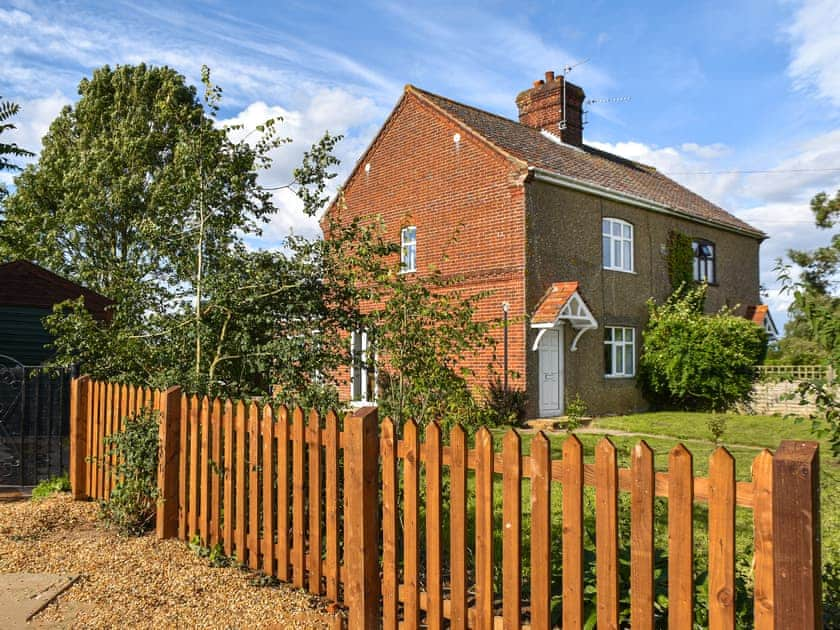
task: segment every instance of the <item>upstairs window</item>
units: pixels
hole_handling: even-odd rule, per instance
[[[602,226],[603,269],[631,272],[634,270],[633,257],[633,226],[629,223],[619,219],[603,218]]]
[[[635,373],[635,329],[631,327],[605,327],[604,351],[605,355],[605,375],[609,377],[632,377]]]
[[[693,268],[693,277],[695,281],[716,284],[715,253],[715,245],[709,241],[701,240],[696,240],[692,242],[692,248],[694,253]]]
[[[355,403],[372,403],[377,397],[375,354],[371,346],[370,340],[367,331],[354,331],[351,335],[351,352],[352,356],[351,377],[351,400]]]
[[[401,272],[407,273],[416,271],[416,226],[409,226],[402,229],[401,234]]]

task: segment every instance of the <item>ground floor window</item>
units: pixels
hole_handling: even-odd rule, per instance
[[[605,375],[615,377],[632,377],[635,373],[635,329],[631,327],[608,327],[605,330],[604,350],[605,360]]]
[[[361,403],[374,402],[377,393],[375,355],[367,331],[356,331],[351,334],[351,352],[352,356],[351,377],[351,401]]]

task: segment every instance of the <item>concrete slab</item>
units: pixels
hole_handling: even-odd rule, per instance
[[[0,574],[0,628],[14,629],[27,627],[27,622],[70,586],[78,579],[79,575],[59,574],[13,573],[9,574]]]

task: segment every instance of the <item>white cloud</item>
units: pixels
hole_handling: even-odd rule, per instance
[[[16,125],[16,129],[8,132],[8,140],[27,150],[37,153],[41,150],[41,140],[48,130],[51,123],[59,113],[64,105],[69,104],[70,99],[59,92],[55,92],[51,96],[26,100],[18,100],[13,97],[8,98],[21,106],[20,114],[11,121]]]
[[[337,170],[338,176],[331,181],[328,192],[331,196],[347,175],[374,132],[375,126],[386,115],[367,97],[356,97],[339,88],[321,90],[312,95],[308,103],[299,110],[290,110],[276,105],[272,106],[260,101],[251,104],[235,116],[222,122],[226,124],[243,125],[245,134],[270,118],[282,118],[283,122],[278,124],[278,135],[291,138],[292,142],[272,152],[273,164],[259,176],[264,185],[272,187],[283,186],[293,181],[293,170],[300,165],[303,154],[328,131],[333,135],[353,134],[337,145],[335,155],[341,162]],[[317,217],[308,217],[302,211],[302,203],[291,190],[283,188],[272,193],[278,212],[264,231],[264,235],[260,242],[253,244],[263,247],[277,247],[289,232],[311,236],[319,232]],[[259,136],[251,135],[248,141],[255,140]]]
[[[819,96],[829,100],[836,106],[840,106],[840,65],[837,60],[840,56],[840,37],[837,32],[840,21],[840,4],[835,0],[808,0],[802,4],[796,12],[787,31],[792,43],[792,56],[788,69],[789,74],[800,88],[813,88]]]
[[[588,142],[592,146],[653,167],[724,208],[731,209],[731,195],[738,185],[740,177],[736,174],[723,174],[711,177],[704,173],[714,170],[720,170],[719,158],[729,152],[729,148],[722,144],[700,145],[696,143],[685,143],[677,147],[657,147],[634,141],[612,143]]]

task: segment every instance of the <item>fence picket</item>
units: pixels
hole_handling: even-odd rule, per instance
[[[493,534],[493,502],[494,498],[493,487],[493,439],[487,427],[481,427],[475,437],[476,453],[475,486],[476,506],[475,510],[476,518],[475,530],[476,534],[475,568],[476,576],[476,627],[480,630],[493,630],[494,624],[493,568],[494,563]]]
[[[275,504],[273,491],[275,478],[274,467],[274,449],[275,445],[274,432],[274,421],[273,410],[270,404],[266,404],[263,408],[262,421],[262,444],[263,448],[262,467],[263,547],[263,571],[268,575],[275,575],[274,560],[275,556],[274,527],[275,520],[274,513]]]
[[[210,417],[210,452],[211,456],[209,464],[210,472],[210,527],[209,531],[210,545],[214,547],[220,542],[221,537],[220,524],[222,463],[221,456],[221,438],[222,404],[220,398],[214,398],[212,405]]]
[[[339,597],[340,574],[339,559],[339,510],[338,506],[339,496],[339,443],[338,420],[334,411],[329,411],[326,416],[325,425],[325,480],[326,532],[325,550],[326,566],[326,597],[333,601],[337,601]]]
[[[320,595],[322,591],[321,559],[322,539],[321,515],[322,507],[322,485],[321,476],[322,470],[320,416],[314,408],[309,415],[309,440],[308,458],[309,480],[308,487],[309,525],[308,536],[309,558],[309,591]]]
[[[531,442],[531,484],[530,488],[531,502],[531,536],[530,540],[531,578],[530,604],[531,608],[531,627],[535,630],[549,630],[551,626],[551,454],[550,442],[541,431],[536,434]]]
[[[565,440],[562,449],[563,480],[562,501],[563,527],[562,531],[563,567],[562,579],[563,595],[563,627],[573,629],[582,628],[584,623],[583,600],[583,487],[584,483],[583,450],[581,442],[576,436],[572,435]]]
[[[294,585],[299,588],[304,588],[305,555],[304,532],[304,510],[305,506],[304,483],[305,462],[304,464],[305,431],[303,412],[298,406],[293,413],[293,471],[292,475],[293,489],[293,509],[292,513],[293,527],[292,537],[293,541],[292,553]]]
[[[385,418],[380,425],[380,451],[382,471],[382,523],[383,567],[383,626],[384,630],[397,630],[399,625],[398,617],[399,599],[396,595],[399,587],[398,577],[397,529],[399,516],[397,507],[398,493],[397,464],[394,425],[390,418]]]
[[[234,513],[233,494],[234,437],[233,425],[234,420],[233,402],[229,399],[224,403],[223,430],[224,454],[223,475],[224,479],[223,502],[223,529],[224,551],[226,556],[232,556],[233,552]]]
[[[709,492],[708,529],[709,533],[708,568],[709,593],[708,597],[710,630],[734,629],[735,621],[735,474],[734,459],[724,447],[720,447],[715,450],[710,459],[709,474]]]
[[[426,617],[426,625],[431,628],[441,628],[443,624],[442,563],[441,534],[441,520],[442,498],[441,494],[442,472],[442,448],[440,427],[437,422],[432,422],[426,427],[425,448],[426,461],[425,465],[426,481],[426,592],[427,596]]]
[[[85,477],[85,494],[87,498],[94,498],[94,493],[95,483],[93,478],[94,474],[93,455],[95,451],[95,410],[97,406],[97,400],[98,382],[91,380],[88,384],[87,413],[86,438],[86,448],[84,453]]]
[[[631,495],[631,622],[634,629],[653,629],[654,619],[653,611],[654,593],[654,466],[653,452],[643,439],[633,448],[631,463],[632,486]]]
[[[404,626],[406,630],[416,630],[419,625],[419,576],[418,555],[419,539],[418,535],[419,523],[419,478],[420,454],[417,424],[412,420],[408,420],[403,427],[403,442],[405,446],[405,456],[403,460],[404,514],[403,556],[404,560],[403,580],[405,587],[404,612]]]
[[[209,484],[210,464],[210,401],[206,395],[201,399],[201,407],[199,424],[200,442],[199,468],[200,472],[200,494],[199,525],[201,542],[204,546],[209,544],[210,508],[210,489]]]
[[[275,429],[277,444],[277,551],[278,579],[287,582],[289,581],[290,550],[289,545],[289,480],[288,476],[289,466],[289,433],[288,410],[285,406],[281,406],[278,411],[278,421]]]
[[[684,445],[679,444],[670,451],[669,458],[668,525],[668,596],[669,600],[668,613],[669,626],[675,628],[693,627],[694,622],[694,583],[693,574],[694,566],[693,507],[694,503],[693,456]]]
[[[521,461],[521,438],[515,430],[509,430],[503,439],[503,458],[504,464],[503,483],[503,616],[505,628],[519,628],[521,624],[521,493],[522,468]]]
[[[752,478],[754,489],[754,503],[753,512],[754,534],[754,621],[756,630],[772,630],[774,626],[774,573],[773,550],[773,456],[768,450],[764,450],[754,460],[752,466]]]
[[[200,409],[198,397],[194,394],[191,399],[190,408],[190,457],[189,466],[190,470],[189,485],[190,500],[189,505],[189,534],[190,540],[199,533],[199,417]],[[137,403],[142,405],[142,397]]]
[[[110,383],[106,383],[105,388],[104,444],[103,449],[103,498],[107,501],[110,495],[114,460],[113,449],[106,441],[113,435],[113,398],[114,386]]]
[[[188,502],[188,447],[189,405],[189,397],[183,392],[181,398],[179,460],[179,496],[178,519],[178,537],[182,540],[188,540],[188,512],[187,508]],[[129,408],[133,411],[136,401],[136,391],[132,386],[129,393]]]
[[[466,630],[468,624],[467,615],[467,585],[466,562],[467,537],[467,451],[466,434],[462,426],[458,425],[450,432],[450,600],[450,621],[452,630]]]
[[[248,566],[252,569],[259,569],[259,495],[260,491],[259,474],[259,426],[260,416],[259,409],[255,401],[251,401],[249,408],[248,435],[248,457],[247,461],[248,467],[248,535],[247,539],[248,553]]]
[[[246,469],[246,432],[247,424],[245,403],[241,400],[237,402],[235,423],[236,427],[236,454],[235,499],[236,505],[235,509],[236,529],[236,557],[241,564],[245,564],[248,558],[246,547],[247,520],[246,493],[247,486]]]
[[[616,450],[609,438],[604,438],[598,442],[595,452],[596,486],[596,575],[597,601],[597,624],[599,629],[617,629],[619,609],[618,582],[618,540],[619,536],[617,515],[618,501],[618,476]]]

